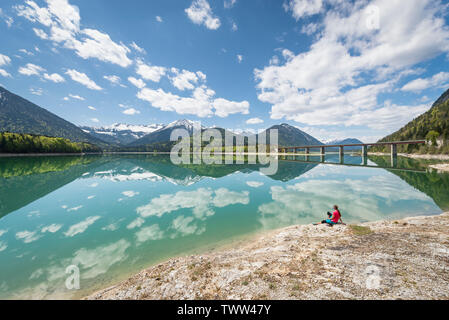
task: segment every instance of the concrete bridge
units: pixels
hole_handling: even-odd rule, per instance
[[[392,159],[397,157],[397,145],[416,144],[424,144],[427,142],[424,140],[414,140],[412,141],[408,141],[386,142],[382,142],[363,144],[352,144],[330,145],[304,146],[294,146],[290,147],[280,146],[278,148],[278,154],[288,154],[290,150],[294,154],[298,153],[298,150],[304,150],[306,155],[310,154],[311,149],[320,149],[320,154],[324,156],[327,148],[338,148],[339,150],[340,157],[344,157],[344,147],[361,147],[362,151],[362,156],[367,158],[368,152],[368,146],[390,146],[391,150],[391,155]]]

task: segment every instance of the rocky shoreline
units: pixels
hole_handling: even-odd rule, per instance
[[[400,220],[372,222],[354,226],[337,225],[333,227],[304,225],[288,227],[259,236],[252,241],[218,251],[205,254],[173,259],[142,271],[122,283],[90,295],[88,299],[330,299],[449,299],[449,212],[438,216],[413,217]]]

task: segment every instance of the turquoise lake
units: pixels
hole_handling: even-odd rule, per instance
[[[270,176],[263,175],[258,164],[228,165],[173,165],[167,155],[106,155],[98,156],[0,158],[0,299],[29,299],[77,298],[120,281],[148,266],[175,256],[202,252],[264,231],[297,224],[306,224],[322,220],[334,204],[340,205],[344,222],[355,223],[385,219],[397,219],[408,216],[439,214],[449,209],[449,175],[426,171],[426,162],[399,158],[392,169],[389,157],[370,157],[365,166],[361,157],[346,155],[342,166],[337,154],[326,156],[325,163],[320,163],[320,157],[289,157],[280,159],[277,174]],[[65,285],[67,276],[66,269],[70,264],[80,267],[80,290],[68,290]]]

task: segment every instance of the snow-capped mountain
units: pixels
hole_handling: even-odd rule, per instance
[[[176,129],[186,129],[191,136],[194,131],[205,129],[200,122],[188,120],[184,119],[185,120],[179,120],[171,123],[129,144],[129,146],[134,147],[149,145],[157,143],[165,143],[170,142],[170,137],[172,132]]]
[[[108,143],[120,145],[126,145],[135,141],[143,137],[164,127],[165,126],[161,124],[139,125],[133,125],[118,123],[109,126],[94,128],[96,127],[81,127],[82,130],[87,133]]]
[[[178,127],[182,127],[186,128],[189,132],[193,132],[193,130],[198,130],[206,128],[200,124],[202,123],[198,121],[186,120],[188,119],[184,119],[182,120],[178,120],[171,123],[159,129],[166,129]]]

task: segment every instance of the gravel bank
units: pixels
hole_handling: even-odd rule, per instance
[[[438,216],[415,217],[394,221],[381,221],[362,224],[356,227],[339,225],[334,227],[305,225],[288,227],[259,236],[252,241],[207,254],[173,259],[142,271],[124,282],[91,295],[88,299],[330,299],[449,299],[449,212]]]

